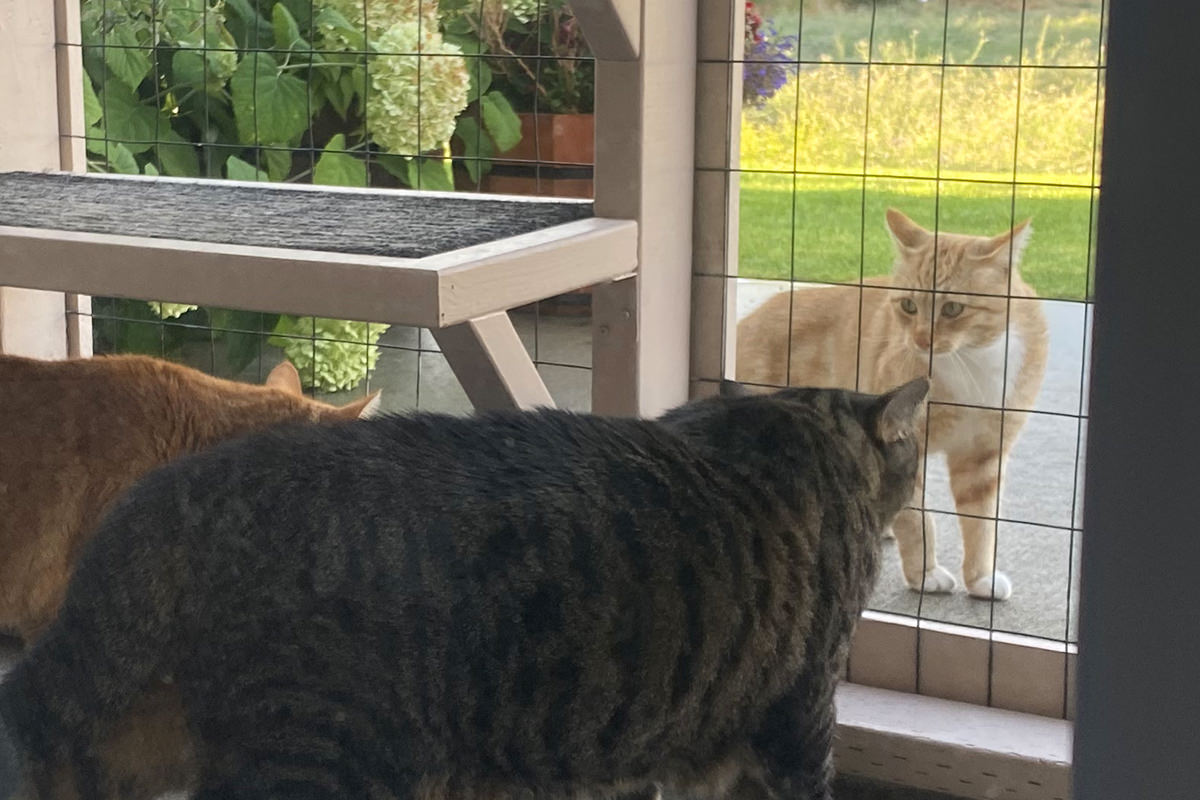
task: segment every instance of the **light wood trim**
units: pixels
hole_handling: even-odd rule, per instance
[[[60,66],[56,57],[56,4],[45,0],[3,0],[0,4],[0,170],[40,170],[61,168],[59,102]],[[67,328],[64,296],[58,293],[38,292],[0,286],[0,352],[44,358],[62,358],[68,354]],[[0,261],[0,284],[5,284],[6,266]],[[83,108],[80,93],[78,108]]]
[[[642,23],[645,30],[638,62],[599,59],[596,66],[596,148],[595,209],[597,216],[639,220],[637,338],[634,352],[637,412],[650,417],[687,400],[688,387],[694,162],[695,89],[697,0],[679,0],[670,3],[644,2]],[[594,381],[607,382],[605,376],[594,372]]]
[[[422,268],[438,270],[440,277],[440,325],[450,325],[499,310],[512,308],[614,278],[637,269],[638,225],[634,221],[590,218],[422,259],[419,263]]]
[[[571,0],[570,6],[583,28],[589,47],[598,59],[614,61],[635,61],[640,56],[642,23],[642,0]],[[662,5],[668,5],[660,0],[647,0]]]
[[[5,282],[25,286],[208,305],[435,327],[437,323],[437,273],[412,267],[413,262],[400,259],[169,240],[0,226],[0,268]]]
[[[87,171],[87,158],[84,138],[86,130],[83,103],[83,81],[89,80],[83,70],[80,23],[80,3],[76,0],[55,0],[58,123],[59,127],[59,169],[82,173]],[[90,357],[93,352],[91,301],[90,296],[68,293],[64,295],[67,355],[73,358]]]
[[[55,0],[54,5],[56,44],[56,71],[59,150],[59,169],[75,172],[85,172],[87,167],[84,137],[86,128],[84,116],[83,91],[84,72],[82,62],[80,23],[80,3],[76,0]]]
[[[908,618],[866,610],[860,620],[851,644],[848,674],[849,680],[864,685],[904,692],[915,692],[917,688],[917,648],[918,638],[916,621]]]
[[[838,729],[835,741],[835,756],[838,772],[978,800],[1009,798],[1013,800],[1065,800],[1070,797],[1071,723],[1038,716],[845,683],[837,691]]]
[[[1070,675],[1068,661],[1074,661],[1074,654],[1061,644],[1033,640],[1023,637],[995,634],[992,643],[992,706],[1046,716],[1070,718],[1067,700],[1067,680]]]
[[[433,328],[458,323],[629,272],[635,260],[636,224],[628,221],[588,219],[423,259],[410,259],[0,226],[0,280],[9,285],[102,294],[413,325]]]
[[[592,330],[593,344],[592,367],[592,409],[594,413],[612,416],[637,416],[639,412],[638,399],[638,277],[629,276],[595,287],[592,299]]]
[[[431,331],[440,349],[473,405],[478,409],[530,409],[538,407],[553,407],[555,403],[506,312],[499,312],[466,322]]]
[[[929,621],[922,621],[918,628],[918,643],[919,665],[917,685],[918,694],[980,705],[989,705],[989,640],[985,632]]]
[[[990,631],[875,611],[864,612],[851,646],[849,680],[863,685],[973,703],[1056,718],[1073,718],[1075,646],[1021,635]]]

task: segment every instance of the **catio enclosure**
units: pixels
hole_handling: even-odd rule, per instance
[[[611,413],[652,413],[739,377],[739,323],[774,297],[851,287],[856,331],[849,385],[863,385],[863,303],[894,260],[884,212],[894,206],[929,232],[996,236],[1032,217],[1033,237],[1005,255],[1037,297],[1014,297],[1013,283],[967,295],[999,303],[998,390],[940,404],[995,416],[1012,449],[991,507],[962,514],[941,457],[930,452],[921,508],[938,528],[936,558],[954,574],[962,563],[962,524],[995,526],[994,561],[1014,586],[1003,602],[950,593],[914,591],[904,584],[895,542],[887,542],[882,579],[852,651],[848,679],[855,684],[1064,719],[1073,719],[1084,457],[1107,14],[1105,0],[793,0],[653,2],[599,0],[17,0],[19,22],[0,34],[0,101],[30,113],[0,120],[0,170],[107,173],[123,178],[0,175],[0,285],[0,322],[0,350],[52,356],[135,351],[170,357],[221,375],[256,381],[285,356],[299,367],[311,391],[329,399],[383,388],[385,409],[547,405]],[[999,782],[1020,797],[1066,797],[1067,744],[1049,721],[1025,739],[1051,743],[987,782],[991,762],[967,760],[953,776],[956,791],[982,798]],[[895,746],[887,763],[875,761],[868,696],[848,693],[842,768],[939,790],[950,778],[925,769],[937,757]],[[1008,380],[1030,343],[1012,335],[1012,316],[1029,306],[1045,319],[1046,372],[1033,401],[1016,404]],[[759,345],[793,352],[797,304],[790,300],[783,324],[758,331]],[[931,285],[913,290],[940,309],[937,256]]]

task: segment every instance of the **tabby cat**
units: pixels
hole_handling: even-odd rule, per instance
[[[911,494],[917,467],[917,429],[929,383],[922,377],[880,397],[837,390],[788,389],[772,395],[708,398],[651,420],[609,419],[550,410],[459,418],[425,415],[271,431],[182,459],[149,475],[113,508],[81,559],[58,620],[0,687],[0,799],[25,789],[40,798],[57,762],[74,766],[81,792],[105,782],[89,743],[153,679],[170,677],[180,692],[201,762],[198,800],[542,796],[653,786],[719,791],[738,775],[777,798],[829,798],[834,683],[876,571],[882,532]]]
[[[297,370],[286,361],[271,371],[263,387],[218,379],[173,363],[140,356],[117,356],[47,362],[0,354],[0,568],[0,630],[17,634],[29,644],[52,622],[62,602],[71,571],[90,533],[113,501],[145,473],[170,459],[211,446],[219,441],[284,422],[350,420],[375,408],[377,393],[339,408],[303,397]],[[150,797],[180,780],[170,773],[188,770],[176,763],[187,754],[177,700],[166,695],[149,697],[106,746],[112,772],[136,772],[144,788],[124,783],[124,797]]]
[[[1013,447],[1038,394],[1045,373],[1048,343],[1046,320],[1034,290],[1020,277],[1019,260],[1032,232],[1028,219],[1005,233],[991,237],[929,232],[893,208],[885,215],[897,255],[891,276],[867,279],[865,286],[807,286],[773,296],[738,323],[736,373],[739,380],[759,384],[836,386],[874,392],[922,374],[933,377],[927,439],[929,452],[945,454],[963,538],[963,579],[971,596],[1006,600],[1012,593],[1011,579],[995,568],[996,509],[1002,465]],[[936,560],[933,516],[910,508],[899,514],[893,526],[905,579],[910,588],[945,593],[957,587],[956,578]],[[912,506],[923,507],[923,469],[918,476]],[[924,448],[925,426],[918,438]]]

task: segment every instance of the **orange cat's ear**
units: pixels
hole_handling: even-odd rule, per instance
[[[366,419],[378,412],[381,401],[381,389],[376,391],[360,399],[336,408],[329,412],[330,418],[340,420]]]
[[[916,223],[900,211],[894,208],[889,208],[886,213],[886,223],[895,244],[902,249],[915,249],[924,245],[932,238],[933,234]]]
[[[264,386],[278,389],[294,395],[303,395],[300,377],[296,368],[290,362],[285,360],[272,369],[265,381]]]
[[[1014,226],[1011,230],[993,237],[979,241],[974,248],[975,257],[983,260],[1002,259],[1005,267],[1010,265],[1017,266],[1033,231],[1030,217]],[[1011,261],[1009,256],[1011,246]]]

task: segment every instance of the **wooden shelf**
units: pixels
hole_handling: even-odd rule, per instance
[[[357,189],[150,177],[15,172],[0,174],[0,285],[336,317],[441,328],[630,274],[637,265],[637,224],[631,221],[595,218],[590,202],[395,190]]]

